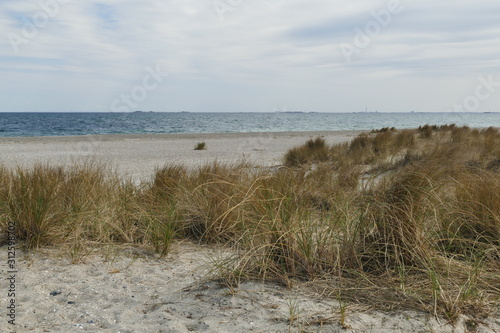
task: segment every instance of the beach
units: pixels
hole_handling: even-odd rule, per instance
[[[188,243],[180,243],[175,245],[168,257],[159,259],[146,252],[130,248],[117,248],[95,255],[89,255],[80,263],[72,264],[60,249],[43,249],[31,254],[18,254],[17,292],[15,328],[7,323],[7,317],[3,314],[0,326],[2,332],[158,332],[171,333],[204,332],[355,332],[468,332],[465,319],[461,318],[453,325],[426,314],[413,311],[399,312],[382,312],[355,304],[348,304],[344,310],[334,297],[327,297],[311,292],[306,284],[298,284],[290,289],[280,285],[257,282],[243,282],[235,291],[210,279],[211,261],[225,254],[220,249]],[[476,332],[500,332],[500,319],[486,319]],[[4,295],[2,308],[5,314],[6,303]],[[2,277],[7,276],[2,266]]]
[[[136,180],[150,180],[156,168],[169,164],[181,164],[193,168],[210,162],[231,163],[248,162],[260,166],[275,166],[281,164],[281,159],[288,149],[302,144],[310,138],[321,136],[331,144],[348,141],[357,135],[361,131],[341,131],[335,132],[327,131],[325,132],[289,132],[267,133],[230,133],[119,135],[77,136],[58,137],[14,138],[0,138],[0,164],[10,168],[18,166],[29,167],[37,163],[48,163],[59,166],[69,166],[74,163],[94,160],[111,166],[123,177],[130,177]],[[206,142],[206,150],[193,150],[198,142]]]
[[[144,249],[126,245],[107,246],[86,250],[79,262],[73,264],[65,246],[39,249],[30,253],[21,250],[20,244],[16,244],[15,273],[7,265],[9,246],[3,245],[1,251],[2,311],[0,332],[290,332],[478,332],[500,332],[500,318],[497,314],[484,320],[472,329],[466,317],[459,317],[453,324],[425,313],[413,311],[399,311],[385,312],[355,303],[341,304],[334,296],[318,294],[307,283],[297,282],[289,288],[282,285],[255,281],[242,282],[236,289],[214,280],[213,264],[215,260],[232,255],[230,250],[213,245],[201,245],[187,241],[175,241],[168,255],[163,257]],[[19,166],[30,168],[37,163],[67,166],[88,160],[103,162],[115,169],[122,178],[130,178],[139,183],[151,180],[156,169],[168,164],[181,164],[190,168],[216,161],[223,163],[248,162],[261,167],[276,167],[282,165],[282,158],[288,149],[303,144],[306,140],[320,136],[329,144],[346,142],[358,135],[359,131],[327,132],[245,133],[207,134],[110,135],[104,136],[17,138],[0,138],[0,164],[8,168]],[[15,275],[15,318],[14,325],[8,323],[8,306],[13,298],[7,294],[8,278]],[[193,150],[198,142],[206,142],[206,150]]]

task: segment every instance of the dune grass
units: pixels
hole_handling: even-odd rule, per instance
[[[380,309],[420,309],[454,321],[462,313],[479,320],[499,307],[500,292],[500,133],[494,128],[479,130],[466,127],[426,125],[412,130],[383,129],[360,135],[349,143],[329,146],[322,138],[311,139],[302,146],[290,150],[283,158],[284,167],[278,169],[256,168],[247,164],[208,164],[194,170],[178,165],[168,165],[158,170],[152,182],[136,185],[120,178],[109,169],[95,162],[68,168],[39,165],[32,169],[0,170],[0,211],[2,224],[10,220],[16,222],[17,237],[29,248],[68,245],[76,262],[82,245],[132,244],[149,248],[162,255],[166,255],[174,239],[187,239],[231,248],[233,255],[213,262],[220,279],[234,290],[242,279],[255,279],[279,282],[291,287],[297,281],[304,282],[334,298],[371,305]]]
[[[206,143],[204,142],[200,142],[198,143],[197,143],[194,149],[195,150],[206,150]]]

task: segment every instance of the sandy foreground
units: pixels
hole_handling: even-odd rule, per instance
[[[233,293],[226,287],[210,280],[211,262],[225,254],[214,248],[185,243],[175,245],[167,258],[157,259],[139,250],[120,248],[85,257],[82,263],[72,264],[60,249],[45,249],[33,254],[18,253],[16,281],[16,326],[8,325],[6,291],[7,285],[4,279],[11,276],[2,268],[2,313],[0,327],[0,332],[230,332],[450,332],[500,332],[500,318],[491,318],[484,321],[476,331],[467,331],[465,320],[461,319],[453,326],[422,313],[413,312],[385,313],[364,309],[354,304],[347,304],[343,326],[340,304],[333,299],[316,295],[297,285],[290,290],[278,285],[254,282],[243,283]],[[2,256],[6,259],[6,249],[2,248]]]
[[[314,294],[298,283],[291,289],[267,283],[247,282],[232,291],[212,279],[213,260],[228,255],[227,250],[182,242],[174,244],[167,258],[158,258],[144,250],[126,247],[103,249],[84,256],[82,262],[73,265],[66,249],[42,249],[34,253],[23,253],[19,247],[15,254],[15,273],[9,273],[7,246],[0,248],[0,297],[1,301],[0,332],[286,332],[466,332],[471,329],[462,317],[454,326],[423,313],[412,312],[384,313],[354,304],[346,304],[345,313],[336,299]],[[342,132],[325,132],[245,134],[124,135],[106,136],[41,138],[0,138],[0,163],[8,167],[23,166],[28,167],[37,162],[65,165],[92,158],[109,163],[124,177],[131,177],[138,181],[151,179],[155,169],[167,163],[182,163],[191,167],[216,160],[222,162],[248,161],[262,166],[279,166],[281,157],[290,148],[304,143],[308,138],[322,135],[328,143],[345,142],[360,132],[346,131]],[[477,326],[474,332],[500,332],[500,318],[497,314]],[[9,303],[15,299],[15,325],[9,324]],[[196,142],[206,142],[207,151],[193,151]],[[10,290],[15,289],[15,298],[8,294]]]

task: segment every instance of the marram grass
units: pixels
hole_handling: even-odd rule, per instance
[[[344,302],[361,302],[379,308],[419,309],[454,320],[463,313],[477,319],[498,309],[500,291],[500,133],[494,128],[479,130],[466,127],[425,125],[413,130],[384,129],[360,135],[349,143],[330,146],[323,138],[311,139],[302,146],[290,150],[283,158],[284,167],[277,169],[258,168],[247,164],[208,164],[193,170],[177,165],[168,165],[157,170],[153,182],[137,185],[118,177],[110,168],[95,162],[67,168],[40,164],[31,169],[0,170],[0,211],[3,231],[7,221],[15,221],[17,236],[28,249],[46,246],[68,246],[73,262],[85,254],[85,246],[133,244],[166,255],[174,239],[186,239],[223,246],[232,250],[233,256],[214,261],[214,268],[224,282],[234,290],[242,279],[260,279],[282,283],[289,286],[300,280]]]

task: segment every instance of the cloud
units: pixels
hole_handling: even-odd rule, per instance
[[[304,0],[245,0],[230,2],[226,0],[149,0],[141,2],[130,0],[93,0],[77,2],[50,0],[35,2],[4,0],[0,14],[0,72],[3,79],[0,85],[1,111],[28,111],[26,99],[39,111],[94,111],[106,109],[116,98],[137,86],[146,74],[145,68],[159,65],[171,75],[140,104],[138,108],[163,111],[269,111],[293,104],[315,111],[357,111],[372,103],[380,104],[376,109],[390,111],[412,110],[429,111],[444,111],[443,106],[461,99],[467,82],[473,88],[478,76],[498,72],[500,63],[498,59],[500,28],[497,17],[500,5],[493,1],[483,0],[478,2],[445,0],[441,2],[400,0],[401,12],[391,16],[390,24],[380,27],[380,33],[370,37],[369,45],[353,55],[349,64],[340,47],[341,43],[353,44],[359,30],[364,31],[369,23],[377,22],[374,15],[387,9],[392,1]],[[221,1],[229,6],[221,18],[214,5],[215,1]],[[16,48],[11,46],[14,34],[22,39]],[[52,12],[48,14],[41,4],[53,4]],[[43,19],[44,12],[49,19],[36,25],[36,19]],[[425,102],[415,97],[426,93]],[[413,89],[401,89],[403,83]],[[30,24],[37,28],[30,32]]]

